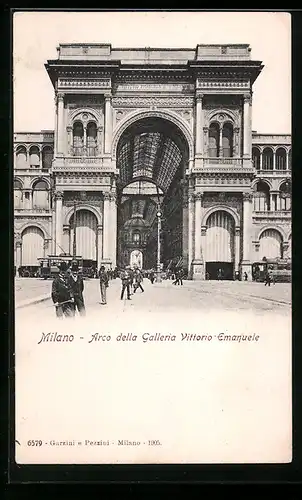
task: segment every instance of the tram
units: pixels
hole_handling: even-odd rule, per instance
[[[72,260],[77,260],[79,266],[79,270],[82,270],[83,266],[83,260],[81,256],[74,257],[69,254],[61,254],[60,256],[50,255],[44,258],[37,258],[40,264],[38,272],[38,277],[45,279],[54,278],[59,272],[61,262],[66,262],[68,266],[70,265]]]
[[[292,276],[292,271],[291,260],[289,259],[274,258],[274,259],[265,258],[261,261],[252,263],[252,275],[253,281],[264,282],[268,271],[270,271],[271,277],[274,282],[291,282]]]

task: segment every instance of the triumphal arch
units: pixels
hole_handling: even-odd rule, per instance
[[[77,253],[87,259],[113,267],[137,262],[146,269],[156,266],[157,250],[157,214],[160,207],[161,219],[161,261],[164,267],[180,262],[192,279],[201,279],[221,266],[226,276],[232,277],[238,269],[250,273],[252,238],[252,184],[255,174],[252,158],[252,87],[262,68],[261,62],[252,60],[249,45],[199,45],[194,49],[134,49],[114,48],[108,44],[60,44],[57,59],[47,61],[46,68],[55,91],[56,117],[54,136],[54,158],[52,166],[53,198],[53,251],[59,254],[63,251],[72,253],[74,206],[76,208]]]

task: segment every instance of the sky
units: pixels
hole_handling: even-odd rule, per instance
[[[48,59],[57,59],[56,47],[61,43],[110,43],[114,47],[166,47],[195,48],[197,44],[246,43],[251,45],[251,59],[263,61],[264,68],[253,86],[253,99],[252,128],[259,133],[291,133],[291,15],[284,12],[149,12],[89,12],[32,11],[15,13],[13,23],[13,50],[14,131],[30,131],[49,130],[54,128],[54,90],[44,66]]]

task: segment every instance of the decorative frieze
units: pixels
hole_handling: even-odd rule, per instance
[[[151,83],[118,83],[116,86],[116,92],[142,92],[146,93],[153,92],[167,92],[171,93],[172,92],[177,93],[194,92],[195,88],[194,83]]]
[[[111,88],[111,79],[109,78],[72,78],[59,78],[58,83],[58,88],[64,88],[68,89],[79,88]]]
[[[234,79],[226,80],[213,80],[201,79],[197,78],[196,84],[196,88],[201,89],[245,89],[249,88],[250,84],[249,85],[249,80],[245,79],[239,80],[241,79],[233,80]]]
[[[113,107],[123,107],[146,108],[154,106],[159,108],[170,107],[193,107],[194,103],[194,97],[113,97],[112,101]]]

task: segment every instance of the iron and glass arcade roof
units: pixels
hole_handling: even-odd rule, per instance
[[[165,193],[167,193],[176,174],[180,170],[183,172],[187,155],[187,148],[185,142],[177,128],[172,124],[166,122],[160,119],[146,119],[136,122],[126,130],[119,142],[117,154],[117,167],[120,173],[120,187],[122,188],[137,178],[144,178],[153,182]]]

